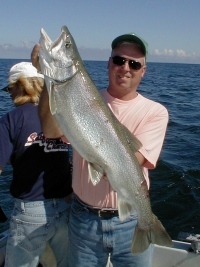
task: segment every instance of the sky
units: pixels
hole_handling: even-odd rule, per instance
[[[1,0],[0,17],[0,58],[25,59],[30,59],[31,52],[34,45],[39,42],[40,36],[40,30],[42,27],[53,41],[59,36],[63,25],[67,26],[73,36],[81,56],[83,60],[108,60],[111,50],[110,44],[114,38],[125,33],[134,32],[146,40],[149,46],[149,54],[147,60],[149,62],[188,63],[200,64],[200,0],[93,0],[7,0]]]

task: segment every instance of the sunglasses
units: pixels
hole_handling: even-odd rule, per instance
[[[138,61],[124,58],[125,57],[115,56],[113,57],[111,57],[113,61],[114,64],[120,66],[124,65],[126,61],[128,61],[129,67],[134,70],[137,70],[142,69],[140,68],[144,66]]]

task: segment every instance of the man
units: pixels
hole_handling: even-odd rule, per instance
[[[134,256],[131,252],[131,244],[135,227],[137,223],[137,213],[132,214],[123,224],[119,219],[117,208],[117,194],[110,185],[107,179],[103,179],[94,187],[89,179],[87,162],[74,151],[73,158],[73,179],[72,183],[75,196],[71,208],[69,227],[69,267],[99,266],[105,266],[110,253],[111,261],[115,267],[127,266],[146,267],[152,266],[153,247],[152,243],[147,250],[140,254]],[[131,33],[117,37],[112,43],[112,52],[108,64],[109,85],[107,89],[100,92],[119,121],[123,124],[140,140],[143,145],[141,149],[135,153],[139,162],[148,185],[149,185],[148,169],[155,168],[162,146],[166,130],[168,119],[168,112],[162,105],[145,98],[137,92],[138,86],[146,71],[146,59],[148,51],[148,45],[144,40],[135,34]],[[43,90],[39,106],[44,134],[48,137],[61,137],[62,133],[49,111],[47,90]],[[36,56],[39,48],[37,45],[32,54],[32,60],[34,64],[37,64]],[[104,212],[100,213],[103,208]]]

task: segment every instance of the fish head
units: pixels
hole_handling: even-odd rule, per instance
[[[78,70],[80,58],[75,42],[68,29],[65,25],[61,29],[61,33],[59,37],[54,41],[51,40],[42,27],[41,31],[41,35],[39,43],[40,43],[39,60],[41,70],[47,80],[51,79],[55,82],[62,82],[66,81],[75,75]]]

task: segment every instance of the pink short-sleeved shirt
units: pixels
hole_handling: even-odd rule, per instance
[[[155,168],[158,158],[160,154],[164,139],[168,120],[168,113],[166,108],[160,104],[146,98],[139,94],[133,99],[129,101],[125,101],[114,98],[108,94],[107,90],[102,90],[100,92],[110,108],[121,123],[123,124],[140,140],[143,145],[139,151],[147,160],[144,166],[141,167],[149,187],[149,182],[148,169],[152,169]],[[112,188],[107,180],[103,179],[95,186],[91,183],[88,173],[88,164],[75,150],[73,153],[73,173],[72,186],[75,194],[85,203],[91,206],[101,208],[110,208],[117,209],[117,193]]]

